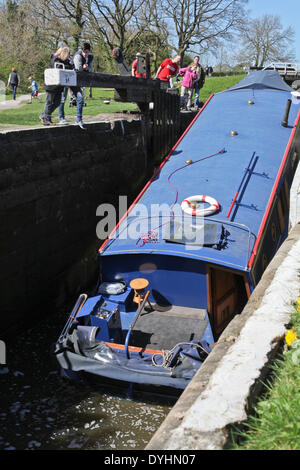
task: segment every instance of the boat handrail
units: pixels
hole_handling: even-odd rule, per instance
[[[87,299],[87,294],[82,293],[84,294],[80,294],[76,302],[68,319],[59,337],[58,342],[62,344],[63,341],[67,336],[70,328],[72,324],[75,320],[78,313]]]
[[[134,318],[128,329],[125,341],[125,348],[126,356],[129,360],[130,359],[129,350],[129,342],[131,334],[132,331],[136,323],[142,312],[146,302],[150,293],[150,291],[148,290],[144,297],[144,298],[137,313]]]
[[[209,216],[209,218],[204,216],[197,216],[196,218],[198,222],[199,219],[205,223],[213,222],[222,226],[231,226],[237,229],[248,232],[248,242],[247,257],[245,265],[247,267],[250,254],[251,246],[251,237],[254,237],[254,240],[256,240],[256,236],[247,225],[228,220],[218,219]],[[131,223],[129,219],[133,219],[132,222],[137,221],[155,219],[161,219],[166,218],[169,220],[176,219],[176,213],[174,217],[171,213],[168,215],[163,215],[163,214],[152,216],[138,217],[134,215],[129,215],[118,228],[114,235],[114,239],[112,237],[106,246],[107,249],[114,240],[118,238],[122,231],[126,229]],[[178,219],[190,220],[190,217],[182,216],[181,217],[177,216]],[[153,227],[151,231],[155,230],[162,227],[166,223],[161,223],[157,228]],[[124,224],[127,218],[127,223],[125,227]]]
[[[256,152],[253,152],[252,156],[248,165],[243,174],[242,179],[236,192],[234,196],[230,207],[228,213],[226,217],[229,218],[230,215],[232,211],[233,207],[236,203],[237,198],[241,190],[241,188],[245,180],[246,176],[250,174],[250,176],[253,171],[250,173],[250,167],[253,160],[255,156]],[[257,156],[255,161],[253,165],[253,169],[259,157]]]

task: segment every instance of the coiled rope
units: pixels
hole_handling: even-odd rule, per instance
[[[209,354],[209,352],[199,344],[197,344],[189,342],[181,342],[183,343],[179,343],[176,345],[170,350],[163,350],[162,353],[158,353],[153,355],[152,358],[152,364],[157,367],[162,367],[169,370],[172,370],[175,366],[171,367],[168,365],[171,361],[174,350],[178,347],[182,345],[187,345],[199,348],[203,350],[206,354]],[[162,357],[162,363],[158,364],[156,361],[156,357]]]

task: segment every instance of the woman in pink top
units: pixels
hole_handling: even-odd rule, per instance
[[[194,63],[193,63],[188,67],[179,69],[179,75],[184,76],[184,77],[181,83],[181,108],[189,110],[191,109],[192,102],[193,86],[193,82],[197,79],[196,68]]]

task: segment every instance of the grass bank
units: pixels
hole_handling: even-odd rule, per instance
[[[244,78],[247,75],[234,75],[236,76],[214,77],[206,77],[205,82],[203,87],[200,91],[199,97],[200,101],[204,102],[208,99],[211,94],[215,94],[225,90],[233,86]],[[180,84],[183,78],[179,78],[179,80],[175,82],[174,86],[180,89]]]
[[[35,99],[33,100],[32,104],[26,104],[29,100],[30,94],[19,107],[0,111],[0,124],[27,125],[33,126],[36,125],[40,125],[39,115],[41,114],[44,108],[45,98],[46,98],[45,94],[40,95],[42,100],[42,103]],[[138,109],[134,103],[126,103],[114,101],[114,90],[97,89],[93,89],[93,98],[86,98],[86,105],[83,109],[83,116],[97,116],[98,114],[109,113],[116,113],[125,110],[133,110]],[[71,121],[75,120],[76,114],[76,106],[69,107],[70,101],[68,96],[65,105],[65,116]],[[53,122],[58,121],[58,110],[57,108],[53,114]],[[109,100],[109,104],[104,103]]]
[[[233,86],[244,78],[247,75],[235,75],[237,76],[219,77],[207,77],[203,87],[200,91],[200,101],[206,101],[212,93],[215,94],[225,90]]]
[[[83,115],[92,117],[101,114],[117,113],[126,110],[136,110],[137,106],[133,103],[114,102],[114,91],[100,88],[93,88],[92,94],[94,98],[86,98],[86,105],[83,110]],[[0,125],[25,125],[29,126],[40,125],[39,116],[44,108],[44,104],[34,99],[32,104],[27,104],[28,100],[24,100],[21,106],[13,109],[8,109],[0,111]],[[229,88],[244,78],[239,74],[238,76],[222,77],[208,77],[205,82],[204,86],[200,91],[200,101],[205,102],[212,93],[217,93]],[[75,120],[76,114],[76,107],[69,107],[69,96],[65,104],[65,112],[67,119],[71,122]],[[53,113],[53,122],[58,121],[58,109]],[[45,94],[41,97],[45,102]],[[180,87],[180,81],[175,85]],[[109,99],[109,104],[104,103]],[[28,92],[28,99],[30,95]]]
[[[254,412],[245,424],[243,431],[238,431],[234,430],[232,435],[233,439],[232,449],[237,450],[300,450],[300,297],[298,303],[295,307],[295,313],[292,317],[286,337],[283,354],[276,360],[272,368],[271,380],[265,384],[265,392],[254,408]]]

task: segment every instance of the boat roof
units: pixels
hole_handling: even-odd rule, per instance
[[[248,75],[238,83],[232,87],[224,91],[229,92],[235,90],[247,89],[251,89],[255,90],[260,89],[270,89],[291,92],[294,90],[285,82],[283,80],[277,71],[270,71],[262,70],[260,71],[254,71]]]
[[[293,128],[300,107],[292,102],[288,128],[281,125],[287,99],[291,98],[290,89],[283,81],[276,71],[258,71],[252,73],[238,84],[230,89],[212,96],[164,161],[158,172],[133,208],[129,212],[103,250],[99,249],[102,255],[135,254],[163,254],[203,260],[240,270],[248,270],[247,265],[263,219]],[[208,217],[193,217],[182,212],[180,203],[195,195],[207,195],[216,199],[220,207],[218,211]],[[175,225],[175,232],[181,224],[192,226],[196,232],[202,232],[202,243],[190,244],[172,240]],[[159,206],[169,209],[169,214],[153,212],[154,205]],[[239,189],[237,204],[234,205],[229,217],[227,216],[235,195]],[[166,240],[163,232],[169,232]],[[204,242],[207,233],[208,244]],[[252,172],[246,171],[249,166]]]

